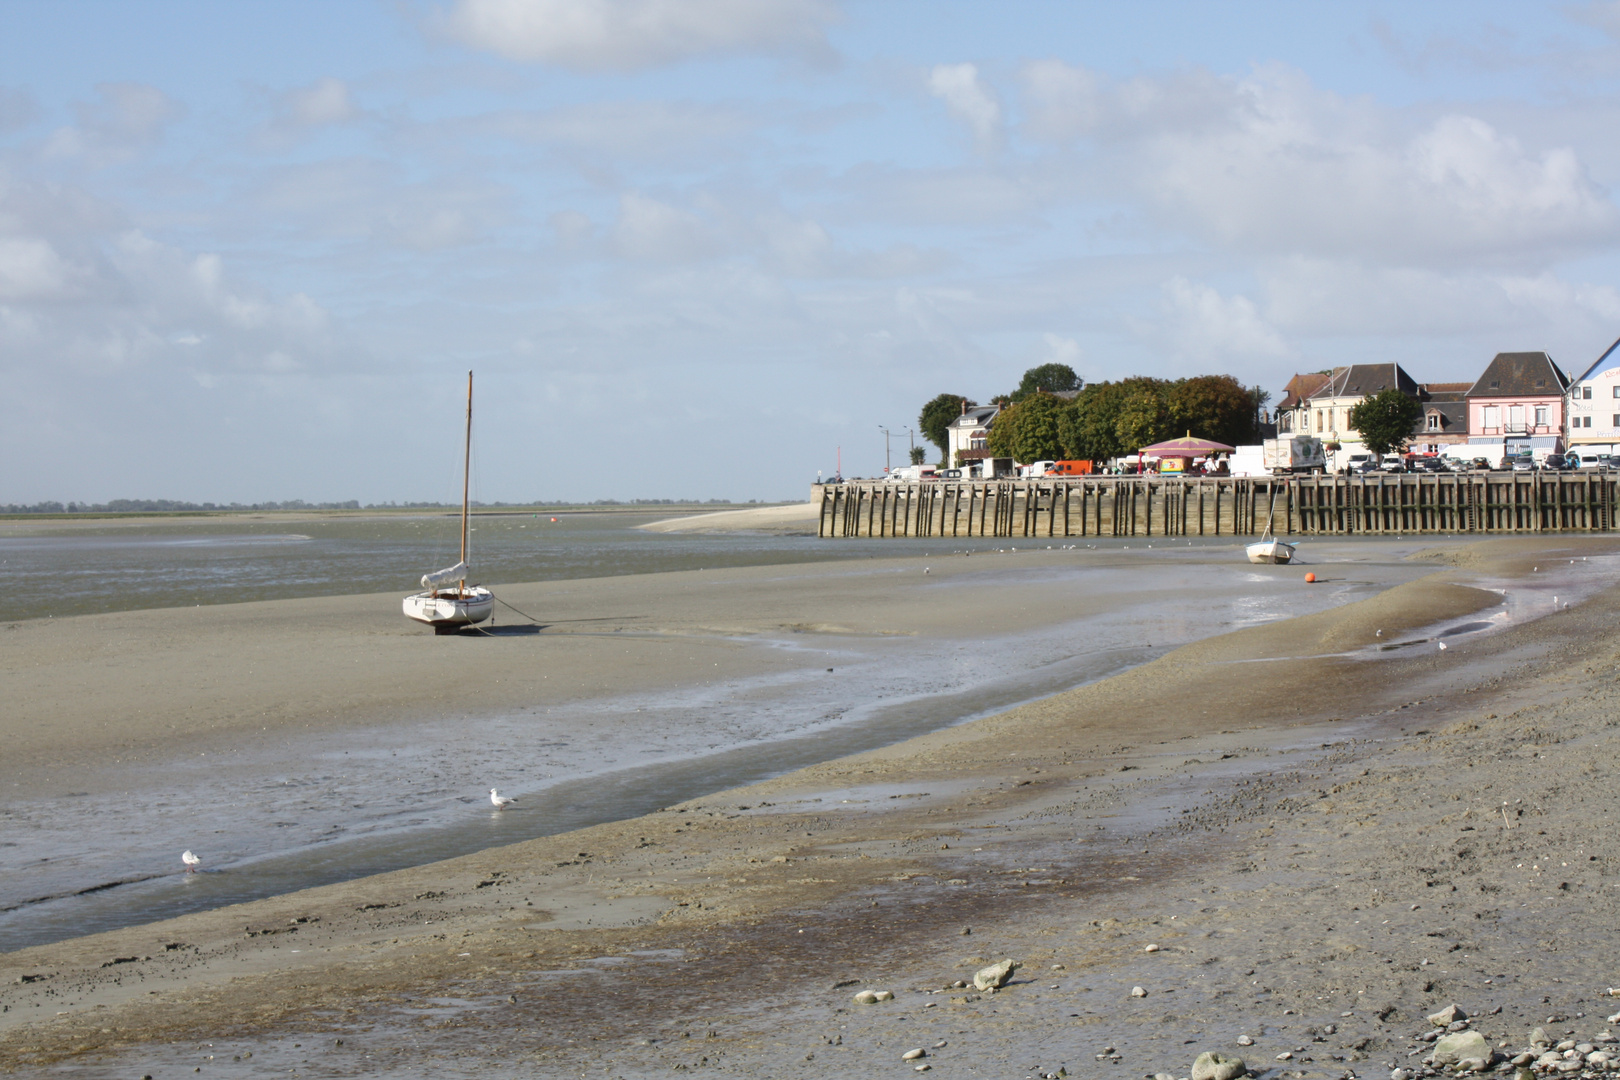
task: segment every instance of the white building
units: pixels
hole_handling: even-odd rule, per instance
[[[961,415],[951,422],[947,429],[949,453],[947,467],[960,468],[966,471],[991,456],[988,446],[988,433],[996,415],[1000,412],[1000,405],[968,406]]]
[[[1582,374],[1575,379],[1569,389],[1567,414],[1569,423],[1567,443],[1571,449],[1594,446],[1609,448],[1620,443],[1620,341],[1616,341]]]

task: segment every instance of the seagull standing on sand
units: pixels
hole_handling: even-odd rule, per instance
[[[1446,643],[1442,641],[1438,643],[1438,647],[1440,651],[1446,651],[1447,647]]]
[[[490,788],[490,800],[492,805],[498,810],[503,810],[509,806],[517,803],[514,798],[500,796],[496,788]]]
[[[181,856],[182,861],[185,865],[187,873],[194,873],[202,860],[190,850],[186,849]]]

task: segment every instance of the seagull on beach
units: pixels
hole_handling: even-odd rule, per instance
[[[182,853],[181,857],[182,861],[185,865],[187,874],[195,872],[201,861],[200,857],[194,854],[191,850],[187,849]]]
[[[1375,637],[1382,638],[1382,629],[1377,629],[1375,632]]]
[[[1446,651],[1447,647],[1446,643],[1442,641],[1438,643],[1438,647],[1440,651]]]
[[[500,796],[496,788],[490,788],[490,800],[492,805],[498,810],[503,810],[517,802],[514,798]]]

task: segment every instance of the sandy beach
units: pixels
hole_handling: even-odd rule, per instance
[[[1365,582],[1324,610],[1197,632],[1122,673],[974,720],[637,816],[372,876],[0,955],[0,1065],[22,1073],[68,1063],[84,1076],[203,1074],[471,1075],[516,1063],[529,1075],[647,1075],[696,1069],[774,1076],[843,1076],[928,1066],[965,1075],[1186,1075],[1199,1050],[1222,1050],[1276,1076],[1371,1075],[1411,1061],[1426,1014],[1456,1001],[1495,1045],[1517,1053],[1533,1025],[1601,1040],[1610,978],[1592,960],[1616,914],[1620,846],[1608,825],[1620,590],[1598,578],[1620,544],[1600,537],[1322,546],[1322,584]],[[303,600],[6,624],[0,666],[8,799],[20,803],[111,791],[181,753],[252,759],[256,744],[371,726],[655,692],[805,667],[793,650],[753,647],[782,637],[947,644],[1067,624],[1087,602],[1086,569],[1117,563],[1162,611],[1179,604],[1172,566],[1232,557],[1235,550],[1185,554],[1033,552],[938,561],[906,559],[550,583],[505,590],[515,608],[544,613],[542,631],[442,642],[401,622],[393,596]],[[973,972],[1005,957],[1021,968],[994,994],[972,988]],[[892,992],[893,1000],[856,1004],[861,990]]]
[[[710,532],[753,531],[815,535],[818,521],[819,505],[813,502],[807,503],[695,514],[652,522],[638,527],[655,532]]]

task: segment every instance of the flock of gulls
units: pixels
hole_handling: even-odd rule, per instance
[[[496,788],[491,788],[489,794],[491,805],[497,810],[504,810],[517,804],[517,800],[513,797],[501,796]],[[184,850],[180,857],[187,874],[195,873],[203,860],[191,850]]]

